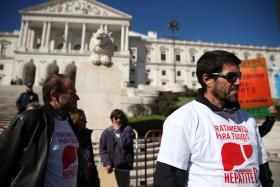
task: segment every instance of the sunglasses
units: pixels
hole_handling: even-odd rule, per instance
[[[114,120],[118,120],[118,119],[122,120],[124,118],[121,116],[114,116],[113,118]]]
[[[234,82],[238,79],[241,79],[242,73],[240,72],[229,72],[225,74],[221,73],[211,73],[212,76],[221,77],[225,79],[230,82]]]

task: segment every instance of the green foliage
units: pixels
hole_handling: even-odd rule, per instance
[[[142,121],[155,120],[165,120],[166,117],[162,115],[145,115],[140,117],[135,116],[137,117],[128,117],[129,124],[130,123]]]
[[[165,92],[161,92],[159,96],[156,100],[154,104],[151,106],[153,106],[152,110],[153,114],[156,114],[168,116],[170,114],[178,108],[183,105],[192,100],[196,97],[196,92],[189,90],[188,91],[180,93]]]
[[[149,110],[142,104],[132,104],[134,105],[130,105],[128,108],[128,110],[132,112],[133,116],[142,116],[148,114]]]
[[[195,97],[179,97],[177,103],[176,104],[177,106],[181,106],[193,100],[195,100]]]
[[[149,130],[158,130],[162,129],[165,118],[164,116],[156,115],[150,115],[148,116],[134,117],[130,117],[128,118],[129,122],[129,125],[138,132],[138,136],[140,137],[144,137],[146,132]]]

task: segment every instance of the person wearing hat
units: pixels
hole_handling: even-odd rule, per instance
[[[33,84],[32,82],[28,82],[26,85],[26,92],[21,93],[19,97],[16,102],[16,107],[17,105],[18,112],[22,112],[26,110],[26,108],[29,103],[39,103],[39,98],[37,94],[33,92]]]

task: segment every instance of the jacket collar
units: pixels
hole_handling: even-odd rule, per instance
[[[204,96],[204,92],[201,87],[198,91],[198,95],[197,96],[196,101],[201,103],[205,105],[211,109],[212,111],[216,112],[221,111],[229,113],[232,113],[240,109],[240,106],[238,101],[236,102],[226,102],[225,107],[222,109],[221,109],[209,102],[209,100]]]

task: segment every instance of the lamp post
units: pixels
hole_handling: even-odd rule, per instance
[[[171,38],[173,41],[174,58],[173,68],[174,72],[174,83],[176,83],[176,57],[175,42],[176,37],[177,39],[177,34],[180,28],[180,27],[179,23],[175,20],[170,20],[172,21],[169,21],[168,25],[168,29],[171,33]]]

